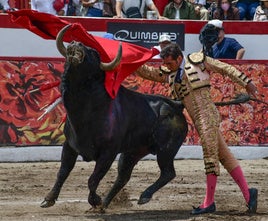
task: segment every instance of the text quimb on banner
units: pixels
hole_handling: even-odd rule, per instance
[[[171,37],[172,42],[177,42],[183,51],[185,47],[185,29],[184,24],[164,24],[166,25],[147,23],[122,23],[108,22],[107,32],[114,34],[114,39],[132,43],[148,48],[158,45],[158,40],[160,35],[164,33],[169,34]]]

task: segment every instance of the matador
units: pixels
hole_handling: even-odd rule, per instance
[[[233,81],[246,88],[248,93],[255,96],[257,91],[255,86],[247,76],[229,64],[225,63],[207,56],[202,52],[193,53],[184,58],[182,52],[177,44],[173,43],[162,49],[160,56],[163,60],[163,65],[158,68],[146,65],[141,66],[135,73],[140,76],[146,79],[155,81],[168,83],[170,87],[170,92],[172,97],[181,100],[191,118],[200,137],[202,146],[204,163],[205,167],[207,185],[206,196],[202,204],[198,207],[193,209],[190,213],[195,214],[210,213],[216,211],[214,196],[218,176],[220,175],[220,167],[219,163],[221,163],[241,189],[250,213],[255,213],[257,209],[257,198],[258,192],[256,188],[248,188],[248,185],[238,161],[231,152],[223,138],[222,134],[219,128],[220,124],[220,115],[211,97],[210,90],[210,74],[214,72],[230,77]]]

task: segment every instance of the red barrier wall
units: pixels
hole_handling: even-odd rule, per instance
[[[0,58],[0,146],[14,145],[18,146],[31,145],[59,145],[63,143],[64,139],[62,121],[65,115],[64,107],[60,104],[54,110],[39,121],[37,120],[42,114],[44,110],[39,109],[47,105],[56,97],[60,95],[58,87],[44,92],[29,93],[29,91],[46,83],[51,83],[60,79],[63,68],[64,60],[57,58]],[[268,115],[267,106],[254,102],[249,102],[244,104],[231,106],[219,107],[222,118],[221,128],[225,138],[229,145],[250,145],[259,146],[268,144]],[[264,100],[268,101],[268,60],[262,61],[245,60],[241,61],[227,60],[226,62],[232,64],[252,78]],[[211,90],[214,101],[225,101],[230,99],[237,94],[246,91],[238,85],[234,85],[228,78],[223,78],[220,74],[215,74],[211,80],[212,84]],[[123,83],[126,87],[137,90],[144,93],[168,95],[168,86],[145,80],[131,75]],[[187,117],[189,124],[189,132],[184,144],[192,145],[199,144],[199,138],[188,116]],[[150,65],[157,65],[159,62],[154,61]]]

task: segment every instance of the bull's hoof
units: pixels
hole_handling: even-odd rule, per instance
[[[55,200],[46,200],[46,199],[41,203],[40,207],[45,208],[47,208],[53,206],[55,204]]]
[[[140,198],[138,202],[139,205],[145,204],[149,202],[151,199],[152,198]]]
[[[89,195],[88,199],[88,203],[94,208],[100,208],[98,207],[102,206],[102,201],[101,197],[96,194],[92,195],[94,194],[90,195]]]

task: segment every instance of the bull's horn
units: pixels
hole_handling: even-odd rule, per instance
[[[63,55],[64,57],[68,56],[65,54],[67,54],[66,49],[63,43],[63,37],[66,31],[70,28],[71,24],[70,24],[68,25],[67,25],[59,31],[58,35],[57,33],[56,44],[57,48],[61,55]]]
[[[114,69],[118,66],[121,60],[122,56],[122,43],[120,42],[117,54],[113,61],[112,61],[108,63],[101,62],[100,64],[100,68],[105,71],[113,70]]]

